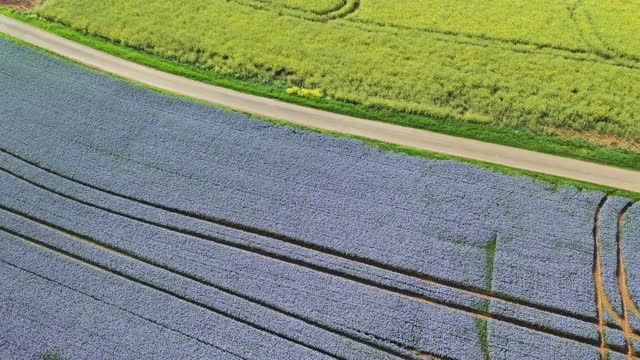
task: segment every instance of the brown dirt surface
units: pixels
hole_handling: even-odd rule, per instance
[[[596,131],[578,131],[563,129],[555,129],[549,132],[551,134],[573,139],[584,140],[610,148],[616,148],[636,151],[640,151],[640,142],[627,139],[614,135],[601,133]]]
[[[22,10],[27,10],[37,5],[37,1],[35,0],[0,0],[0,6],[6,6],[19,9]]]
[[[623,315],[620,316],[611,303],[605,291],[600,253],[599,220],[601,211],[609,196],[606,196],[598,207],[596,213],[595,217],[593,234],[594,238],[594,259],[593,270],[596,300],[597,325],[600,339],[599,343],[600,359],[604,360],[608,359],[609,350],[607,347],[605,337],[605,315],[608,314],[613,318],[615,323],[622,331],[626,340],[627,347],[626,351],[628,360],[632,360],[640,355],[635,350],[632,345],[632,340],[640,340],[640,334],[635,333],[628,318],[628,311],[629,301],[632,301],[627,286],[626,271],[624,267],[624,259],[620,250],[620,246],[622,230],[622,221],[627,210],[630,208],[631,204],[627,205],[618,216],[618,229],[617,233],[618,251],[618,282],[620,294],[623,301]]]

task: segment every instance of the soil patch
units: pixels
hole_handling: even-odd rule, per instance
[[[615,148],[636,151],[640,151],[640,142],[635,141],[614,135],[601,133],[596,131],[577,131],[565,129],[555,129],[550,133],[571,139],[575,139],[584,140],[610,148]]]
[[[35,0],[0,0],[0,6],[6,6],[19,9],[22,10],[27,10],[37,5],[37,1]]]

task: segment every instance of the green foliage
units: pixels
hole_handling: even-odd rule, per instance
[[[485,281],[485,288],[488,292],[492,291],[493,278],[495,265],[495,260],[497,248],[497,235],[488,242],[486,250],[486,265],[487,273]],[[485,360],[490,360],[489,342],[488,337],[489,337],[488,320],[479,318],[476,318],[476,326],[481,340],[481,344]],[[484,299],[481,310],[485,312],[489,312],[490,303],[490,299]]]
[[[64,358],[60,353],[56,352],[46,352],[41,358],[41,360],[64,360]]]
[[[301,88],[297,86],[292,86],[294,87],[287,88],[286,91],[287,94],[291,94],[300,96],[305,97],[321,97],[325,94],[324,93],[322,89],[311,89]]]
[[[489,344],[488,339],[489,334],[488,333],[488,320],[479,317],[475,319],[476,329],[480,338],[481,342],[481,346],[485,360],[490,360]]]

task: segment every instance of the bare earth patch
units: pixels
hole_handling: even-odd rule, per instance
[[[584,140],[610,148],[618,148],[636,151],[640,151],[640,143],[635,141],[614,135],[601,133],[596,131],[577,131],[565,129],[555,129],[550,133],[560,136],[572,139]]]
[[[16,8],[22,10],[27,10],[37,5],[37,1],[35,0],[0,0],[0,6],[6,6]]]

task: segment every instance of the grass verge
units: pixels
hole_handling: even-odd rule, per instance
[[[572,186],[582,190],[593,191],[599,191],[614,195],[626,197],[633,201],[640,201],[640,193],[605,186],[546,174],[470,159],[423,150],[352,135],[301,125],[246,112],[239,111],[228,107],[183,95],[126,79],[114,74],[97,70],[81,63],[77,62],[10,36],[0,33],[0,37],[6,38],[18,43],[94,71],[99,71],[137,86],[144,87],[157,92],[208,105],[236,112],[243,113],[253,118],[276,124],[314,132],[336,137],[356,139],[368,145],[384,151],[392,151],[406,154],[410,156],[441,160],[447,160],[467,163],[486,168],[501,173],[514,176],[526,176],[535,180],[547,183],[557,189],[564,186]],[[5,9],[0,8],[0,12]]]
[[[33,25],[66,38],[127,60],[191,79],[248,93],[342,114],[375,120],[457,136],[510,146],[587,161],[636,170],[640,170],[640,152],[622,149],[605,147],[582,140],[568,139],[563,137],[537,134],[525,129],[518,129],[488,124],[464,122],[453,119],[439,119],[350,103],[328,98],[309,98],[287,93],[285,84],[264,83],[249,79],[242,79],[222,76],[195,66],[170,60],[99,37],[83,33],[59,23],[48,21],[31,14],[7,8],[0,7],[0,13]]]
[[[65,360],[63,356],[60,353],[56,352],[48,352],[43,355],[42,354],[41,360]]]

